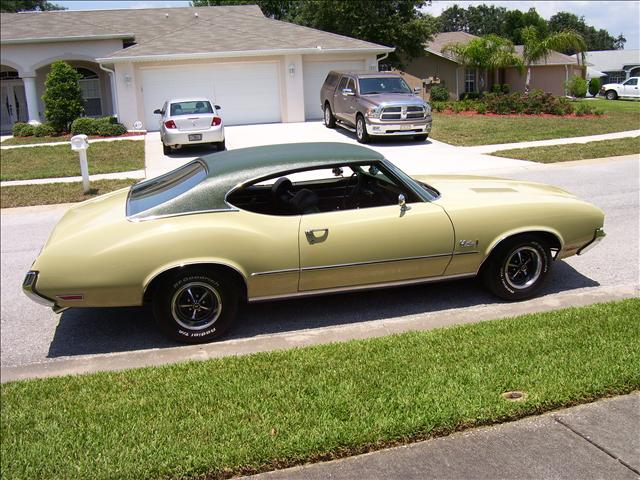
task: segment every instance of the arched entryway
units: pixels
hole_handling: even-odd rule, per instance
[[[11,67],[4,65],[0,65],[0,132],[5,133],[10,132],[14,123],[19,121],[25,123],[28,119],[28,115],[24,85],[17,70]]]

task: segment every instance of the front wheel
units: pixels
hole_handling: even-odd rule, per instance
[[[239,302],[238,288],[234,281],[231,277],[217,272],[204,269],[180,271],[165,280],[155,293],[153,303],[154,316],[158,325],[165,334],[176,341],[187,343],[202,343],[211,341],[222,336],[232,325],[237,313]]]
[[[616,92],[613,90],[608,90],[605,95],[606,99],[611,100],[616,100],[618,97],[617,92]]]
[[[514,301],[527,299],[533,297],[537,291],[542,285],[551,268],[551,256],[549,247],[537,237],[532,235],[523,235],[506,240],[494,250],[484,266],[481,273],[483,282],[488,289],[497,296],[506,300]]]
[[[370,137],[366,130],[366,126],[364,118],[362,115],[358,115],[356,122],[356,132],[357,142],[365,144],[370,141]]]

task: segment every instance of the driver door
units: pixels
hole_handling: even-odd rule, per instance
[[[404,210],[398,205],[393,205],[302,215],[299,229],[300,269],[299,291],[308,291],[394,282],[438,276],[443,274],[451,258],[454,239],[452,224],[442,208],[429,202],[421,202],[408,205],[409,209]]]
[[[638,88],[638,78],[632,78],[628,80],[623,84],[623,95],[629,97],[636,97],[640,96],[640,91]]]

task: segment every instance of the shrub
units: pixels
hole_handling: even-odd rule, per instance
[[[510,85],[508,84],[502,84],[501,91],[502,89],[502,93],[506,94],[510,93]]]
[[[487,107],[485,103],[480,102],[475,105],[475,109],[478,114],[485,114],[487,111]]]
[[[590,106],[585,103],[579,103],[576,108],[575,111],[576,116],[581,116],[588,115],[593,113],[593,110]]]
[[[123,125],[118,123],[114,124],[101,122],[99,125],[98,130],[98,135],[103,136],[117,136],[122,134],[127,133],[127,129]]]
[[[601,86],[601,82],[600,78],[592,78],[589,83],[588,90],[591,95],[595,97],[599,94]]]
[[[449,101],[449,92],[444,85],[435,85],[431,88],[430,97],[432,101]]]
[[[97,119],[86,117],[81,117],[76,119],[75,119],[71,125],[71,134],[74,135],[82,134],[89,135],[94,135],[98,134],[98,130],[101,123],[107,124],[105,121]]]
[[[52,125],[48,124],[44,123],[46,124],[41,124],[36,126],[34,130],[34,136],[39,137],[52,136],[56,134],[56,130]]]
[[[68,131],[70,124],[84,112],[84,105],[78,81],[80,77],[76,70],[66,63],[62,61],[57,61],[52,63],[50,72],[47,76],[45,83],[45,91],[42,97],[45,107],[45,117],[58,132],[64,131]]]
[[[431,104],[433,110],[437,112],[441,112],[445,110],[446,106],[446,103],[443,101],[433,101]]]
[[[481,94],[477,92],[467,92],[460,94],[459,100],[473,100],[481,98]]]
[[[492,88],[491,93],[493,93],[497,94],[502,93],[501,85],[499,84],[493,84]]]
[[[573,75],[565,84],[567,89],[571,96],[579,98],[585,97],[587,92],[587,82],[583,77]]]
[[[604,110],[600,109],[594,109],[593,113],[597,116],[602,116],[604,114]]]
[[[104,116],[99,119],[99,121],[104,122],[111,124],[118,124],[118,120],[116,116]]]
[[[35,127],[27,123],[19,122],[15,122],[12,128],[12,132],[13,136],[18,137],[24,137],[33,136],[35,132]]]
[[[454,113],[460,113],[463,109],[461,102],[454,102],[451,107]]]

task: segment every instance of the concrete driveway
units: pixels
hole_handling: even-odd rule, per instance
[[[39,364],[45,369],[55,361],[76,358],[89,367],[115,357],[111,354],[137,351],[162,353],[173,347],[194,353],[192,358],[201,358],[202,351],[177,345],[165,339],[155,327],[150,310],[142,308],[71,309],[59,316],[27,299],[21,292],[21,282],[52,228],[65,211],[66,206],[2,209],[1,216],[1,368]],[[409,319],[441,312],[453,323],[462,322],[470,307],[487,312],[515,308],[489,295],[472,280],[445,283],[252,305],[245,307],[227,341],[213,344],[212,348],[239,353],[243,339],[281,337],[295,331],[300,338],[320,328],[345,328],[359,323],[365,331],[382,322],[391,330]],[[638,259],[639,164],[637,159],[582,163],[578,166],[557,164],[531,171],[518,170],[502,176],[555,184],[586,198],[605,210],[607,237],[603,243],[584,257],[574,257],[556,264],[539,301],[556,308],[562,305],[561,296],[574,292],[587,297],[602,287],[612,289],[638,285]]]
[[[465,147],[456,147],[434,140],[419,142],[400,137],[382,139],[366,145],[382,154],[409,174],[428,173],[463,172],[491,169],[514,168],[531,166],[531,162],[492,157]],[[227,149],[232,149],[271,144],[309,142],[340,142],[358,144],[354,134],[342,128],[328,129],[320,122],[305,122],[303,123],[281,123],[225,127]],[[216,152],[215,147],[186,147],[168,156],[163,155],[159,132],[150,132],[145,138],[147,178],[157,176],[200,156]]]

